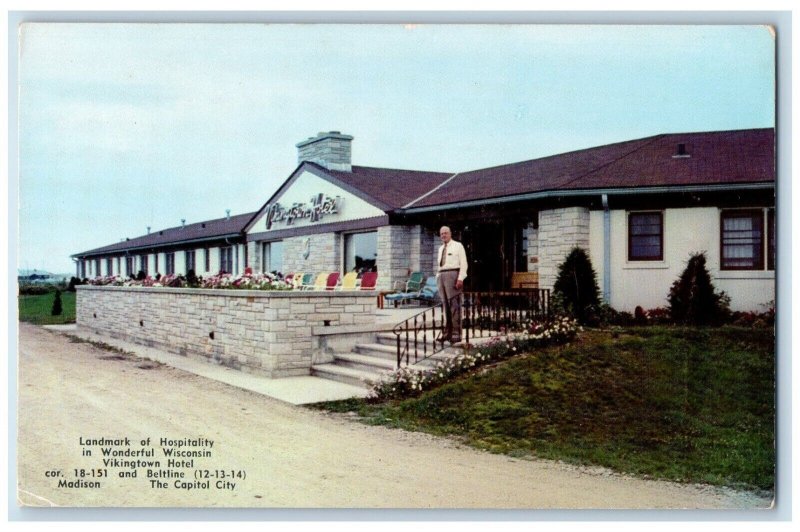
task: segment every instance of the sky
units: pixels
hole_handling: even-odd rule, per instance
[[[19,268],[65,273],[76,271],[69,255],[145,234],[147,225],[155,230],[190,223],[258,210],[298,165],[295,144],[322,131],[336,130],[353,136],[353,165],[454,172],[483,168],[663,133],[775,127],[775,40],[764,26],[363,25],[193,24],[29,24],[19,33]]]

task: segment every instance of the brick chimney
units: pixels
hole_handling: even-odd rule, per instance
[[[316,137],[312,137],[297,144],[298,152],[298,165],[304,161],[311,161],[332,170],[351,171],[351,144],[353,137],[349,135],[345,135],[338,131],[320,132]]]

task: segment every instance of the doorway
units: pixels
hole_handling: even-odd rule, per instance
[[[464,244],[470,267],[465,289],[475,291],[497,291],[508,290],[511,285],[511,279],[514,272],[527,271],[527,220],[513,219],[499,219],[495,220],[482,220],[478,222],[466,222],[459,230],[453,229],[454,237]]]

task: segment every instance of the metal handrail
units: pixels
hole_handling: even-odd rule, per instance
[[[450,299],[451,302],[460,297],[464,298],[461,307],[464,340],[468,346],[471,339],[498,336],[507,331],[522,328],[529,320],[550,317],[550,291],[546,289],[521,289],[496,292],[465,292]],[[392,330],[396,336],[397,356],[397,368],[407,365],[416,364],[444,350],[446,341],[442,338],[445,324],[443,303],[439,303],[397,324]]]

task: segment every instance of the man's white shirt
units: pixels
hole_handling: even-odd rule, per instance
[[[463,245],[459,242],[454,240],[450,240],[445,247],[443,243],[439,248],[437,256],[437,263],[439,271],[444,270],[450,270],[459,269],[458,280],[463,281],[467,276],[467,269],[468,269],[466,253]],[[445,249],[446,246],[446,254],[444,263],[442,266],[442,254]]]

